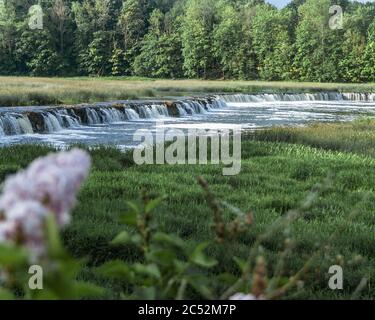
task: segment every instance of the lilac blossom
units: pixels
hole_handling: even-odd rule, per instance
[[[234,301],[249,300],[264,300],[264,298],[263,296],[257,297],[256,296],[252,294],[237,293],[235,294],[228,299]]]
[[[6,241],[24,245],[37,256],[43,254],[44,246],[43,240],[44,224],[45,218],[47,214],[54,214],[57,222],[61,228],[68,224],[70,220],[70,213],[76,202],[76,195],[82,183],[86,179],[91,165],[91,161],[89,156],[86,152],[76,149],[69,152],[63,152],[56,154],[52,154],[36,160],[25,170],[7,179],[4,186],[3,194],[0,198],[0,241]]]

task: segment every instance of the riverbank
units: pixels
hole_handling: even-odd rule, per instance
[[[15,77],[0,77],[0,106],[20,106],[43,105],[73,104],[88,103],[116,100],[155,99],[166,99],[177,96],[187,96],[199,94],[222,93],[295,93],[325,91],[344,92],[375,93],[375,84],[362,84],[283,82],[243,81],[177,80],[156,80],[144,78],[45,78]]]
[[[266,258],[268,277],[273,277],[283,252],[285,241],[292,244],[282,267],[279,282],[283,281],[303,267],[310,258],[316,256],[298,288],[293,288],[284,298],[338,299],[351,298],[363,278],[374,279],[375,254],[373,250],[375,196],[374,187],[375,175],[374,142],[375,122],[371,120],[362,120],[347,124],[315,125],[307,128],[285,129],[272,129],[247,136],[242,143],[242,171],[238,176],[223,177],[221,166],[162,165],[136,166],[132,160],[132,156],[111,148],[102,148],[91,151],[94,164],[93,170],[79,197],[79,204],[74,213],[73,222],[66,231],[63,239],[76,257],[88,257],[88,264],[82,277],[107,287],[106,297],[119,298],[119,292],[126,289],[126,283],[108,282],[94,272],[96,266],[110,259],[125,259],[131,261],[136,254],[131,246],[117,247],[108,244],[122,228],[116,220],[119,215],[127,211],[126,201],[137,199],[141,188],[153,195],[166,195],[166,199],[155,213],[162,230],[178,234],[192,247],[198,242],[213,239],[212,214],[204,199],[204,195],[196,180],[198,176],[204,176],[218,198],[245,211],[251,210],[254,215],[254,225],[239,238],[227,243],[210,246],[208,253],[213,256],[221,256],[223,263],[205,275],[208,279],[220,273],[238,274],[238,269],[232,257],[246,258],[257,237],[265,232],[278,219],[285,216],[290,209],[298,209],[311,190],[316,191],[318,195],[310,206],[303,209],[299,218],[288,226],[264,238],[256,253]],[[50,152],[52,148],[37,146],[14,146],[0,149],[0,179],[24,167],[35,158]],[[344,291],[331,291],[328,287],[328,268],[336,263],[344,267]],[[354,297],[360,298],[375,298],[373,280]],[[201,297],[197,292],[190,292],[189,297]],[[229,211],[225,209],[225,218],[231,217]],[[219,283],[216,290],[221,291],[223,285]]]

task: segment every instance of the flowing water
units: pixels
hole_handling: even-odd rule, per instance
[[[193,128],[216,129],[229,127],[234,124],[241,124],[244,130],[249,130],[274,126],[299,126],[314,122],[350,121],[361,116],[375,116],[375,94],[369,94],[347,93],[343,94],[333,93],[318,93],[316,94],[300,94],[220,95],[203,98],[186,98],[174,101],[172,105],[161,102],[145,102],[141,103],[121,102],[72,107],[68,108],[56,107],[28,107],[0,108],[0,146],[15,144],[44,143],[51,144],[57,147],[65,147],[71,144],[80,143],[92,145],[104,144],[109,145],[115,145],[122,148],[130,148],[139,144],[133,142],[133,133],[139,129],[148,129],[154,131],[157,123],[163,122],[166,128],[179,128],[184,129]]]

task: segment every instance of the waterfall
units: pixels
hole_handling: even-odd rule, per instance
[[[101,108],[95,108],[87,107],[89,108],[85,108],[86,116],[88,124],[91,125],[110,123],[121,122],[126,120],[125,114],[124,114],[115,108],[109,108],[105,107]]]
[[[174,116],[185,117],[189,115],[202,114],[214,109],[226,106],[226,102],[219,97],[211,97],[213,98],[188,99],[175,103],[176,113],[166,105],[162,103],[146,104],[141,104],[129,106],[125,105],[121,108],[113,107],[105,105],[97,106],[81,106],[69,108],[60,108],[40,109],[34,108],[16,112],[11,112],[7,111],[0,113],[0,136],[39,133],[51,133],[60,131],[67,128],[78,128],[84,125],[93,125],[108,124],[126,121],[137,120],[141,118],[146,119],[156,119]]]
[[[48,113],[50,112],[42,114],[44,121],[44,131],[48,133],[50,133],[62,130],[61,124],[60,123],[57,117],[52,113]]]
[[[139,106],[138,108],[138,112],[141,118],[145,118],[148,119],[153,118],[153,114],[151,110],[148,106]]]
[[[141,105],[136,107],[139,114],[140,118],[150,119],[167,117],[171,116],[169,114],[168,108],[164,105],[158,104],[159,105],[154,104],[152,105]]]
[[[125,115],[118,110],[114,108],[102,108],[104,109],[100,109],[100,110],[104,116],[104,121],[105,123],[109,123],[120,122],[126,120],[125,117]]]
[[[182,103],[177,102],[179,103],[176,103],[176,106],[178,111],[179,117],[185,117],[189,114],[187,112],[181,104]]]
[[[158,114],[163,117],[169,117],[169,113],[167,107],[164,105],[152,105],[151,108],[153,111],[153,113]]]
[[[4,114],[0,115],[0,136],[8,135],[12,135],[29,134],[33,133],[33,129],[30,121],[26,115],[10,113],[11,114]]]
[[[125,107],[124,110],[125,114],[127,118],[127,120],[138,120],[140,118],[138,113],[134,110],[130,108]]]
[[[375,101],[375,94],[357,93],[344,93],[343,95],[342,93],[344,101],[345,100],[360,101]]]
[[[202,102],[191,100],[189,101],[183,101],[179,103],[180,105],[179,107],[183,109],[182,114],[185,115],[190,115],[203,114],[210,110],[212,107],[213,106],[207,103],[205,106]],[[180,114],[181,116],[181,111]]]
[[[190,115],[194,115],[195,113],[195,111],[188,102],[182,102],[181,105],[182,103],[182,108],[185,110],[186,114]]]
[[[67,110],[63,109],[59,110],[54,113],[57,118],[58,119],[60,124],[62,127],[71,128],[76,128],[80,126],[80,119],[74,114],[74,110],[69,110],[71,114],[69,114]]]
[[[215,109],[227,107],[227,106],[226,102],[219,97],[216,97],[212,102],[210,107]]]
[[[206,113],[206,109],[205,108],[202,104],[201,102],[193,101],[191,101],[191,103],[195,111],[195,113],[199,114],[203,114]]]
[[[30,134],[34,133],[33,130],[32,125],[28,117],[23,115],[22,117],[18,118],[18,122],[19,124],[23,134]]]
[[[319,93],[285,94],[246,94],[224,95],[219,96],[220,100],[222,100],[228,103],[251,103],[262,102],[285,101],[341,101],[345,100],[354,101],[360,101],[364,102],[369,101],[375,101],[375,94],[359,93],[344,93],[327,92],[323,93]]]
[[[92,108],[86,108],[85,110],[87,118],[87,121],[89,125],[100,124],[101,122],[99,115],[96,110],[95,110]]]
[[[215,109],[226,108],[228,102],[243,103],[271,102],[284,101],[344,101],[375,102],[375,93],[350,93],[320,92],[318,93],[288,94],[272,94],[268,93],[262,94],[244,94],[222,95],[194,98],[186,98],[179,101],[165,103],[135,103],[119,105],[113,105],[107,104],[91,106],[79,106],[66,108],[60,107],[41,108],[39,107],[12,108],[0,109],[0,136],[17,135],[37,133],[53,133],[68,128],[79,128],[85,125],[99,125],[144,119],[154,119],[170,117],[186,117],[209,113]]]

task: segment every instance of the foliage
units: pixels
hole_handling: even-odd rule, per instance
[[[75,280],[89,282],[104,288],[100,298],[163,297],[165,287],[155,277],[155,267],[147,268],[150,263],[156,264],[162,274],[175,270],[175,266],[145,255],[143,248],[148,243],[148,251],[169,250],[181,263],[188,263],[192,253],[202,243],[211,243],[204,251],[205,257],[219,262],[209,269],[193,264],[177,277],[177,283],[195,273],[204,276],[204,286],[210,288],[214,298],[227,298],[236,292],[250,293],[255,296],[261,292],[270,298],[322,298],[326,299],[349,298],[374,298],[372,287],[374,257],[371,244],[374,231],[374,195],[373,190],[374,168],[374,121],[362,120],[348,124],[317,125],[305,128],[287,128],[257,133],[243,141],[242,165],[243,169],[240,175],[233,177],[220,176],[222,168],[215,166],[134,166],[130,155],[111,148],[92,149],[93,170],[79,197],[80,201],[74,212],[72,223],[63,234],[64,243],[75,258],[84,259],[84,266]],[[48,153],[51,148],[38,146],[15,146],[0,150],[0,178],[4,177],[25,166],[36,157]],[[338,293],[327,289],[327,269],[335,263],[345,267],[345,288]],[[186,284],[184,298],[191,299],[207,297],[190,284]],[[109,273],[116,277],[125,270],[131,270],[132,278],[124,277],[121,281],[108,279]],[[178,250],[165,235],[172,237],[178,244],[182,241],[183,250]],[[204,176],[207,181],[200,179],[204,194],[196,182],[197,175]],[[177,298],[176,286],[165,296]],[[140,190],[147,190],[138,201],[126,201],[138,197]],[[134,226],[134,212],[138,212],[137,224]],[[154,289],[145,291],[145,283]],[[155,236],[159,233],[163,234],[162,241]],[[246,261],[250,261],[251,269],[246,268]],[[367,280],[366,286],[357,286]],[[146,207],[153,208],[149,215]]]
[[[323,81],[367,82],[374,81],[373,63],[374,57],[373,32],[375,4],[327,0],[294,0],[285,8],[280,10],[262,0],[247,1],[239,0],[171,0],[165,1],[125,0],[63,0],[41,1],[44,14],[44,30],[28,30],[28,10],[33,1],[26,1],[21,5],[15,0],[5,0],[0,7],[0,75],[63,76],[67,75],[116,76],[146,76],[156,78],[206,78]],[[344,13],[344,30],[330,30],[328,21],[332,17],[328,10],[332,4],[342,6]]]

